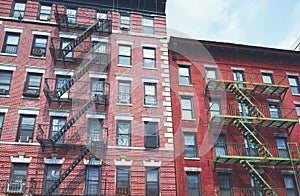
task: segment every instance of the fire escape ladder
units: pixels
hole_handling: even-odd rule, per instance
[[[97,21],[83,32],[73,41],[71,42],[63,48],[62,49],[62,56],[64,60],[65,56],[75,49],[76,47],[86,39],[89,37],[96,31],[97,27],[100,23],[100,22],[98,19]]]
[[[71,164],[63,173],[63,174],[60,175],[59,179],[55,182],[54,183],[48,190],[45,195],[51,195],[58,187],[63,181],[73,170],[85,156],[88,152],[89,154],[89,149],[87,148],[85,148],[80,154]]]
[[[240,120],[235,120],[234,123],[241,132],[245,138],[246,137],[248,140],[248,141],[254,144],[255,148],[257,148],[258,152],[259,153],[264,157],[273,157],[273,156],[269,151],[260,141],[256,136],[248,127],[245,122],[244,122]]]
[[[238,100],[244,104],[245,104],[248,109],[250,113],[251,114],[257,117],[261,118],[265,118],[265,117],[262,112],[258,109],[256,105],[252,103],[248,97],[234,84],[231,83],[228,85],[228,89],[235,95]]]
[[[81,109],[76,112],[74,116],[67,121],[66,122],[64,126],[51,138],[50,137],[50,142],[54,145],[65,133],[69,128],[71,128],[74,123],[88,110],[90,106],[98,100],[98,95],[94,95],[96,96],[94,97],[85,103],[85,104]]]
[[[296,186],[298,194],[299,193],[300,193],[299,187],[298,172],[297,164],[293,161],[294,157],[295,154],[297,156],[294,158],[299,159],[300,157],[300,155],[298,145],[296,142],[288,142],[287,145],[290,158],[293,172]],[[292,149],[291,145],[293,145],[297,148],[296,149]]]
[[[273,189],[265,180],[261,175],[254,167],[249,161],[243,160],[241,160],[240,163],[250,175],[258,184],[260,186],[264,189],[264,193],[269,196],[277,196],[277,194]]]
[[[58,99],[72,87],[87,71],[94,65],[94,61],[96,57],[94,57],[85,64],[75,75],[71,77],[71,79],[66,82],[59,90],[55,91],[54,95],[55,96],[53,97]]]

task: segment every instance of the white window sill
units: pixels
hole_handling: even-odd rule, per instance
[[[192,84],[179,84],[179,86],[194,87],[193,86]]]
[[[134,105],[132,104],[128,104],[122,103],[118,103],[115,105],[122,106],[127,106],[132,107]]]
[[[160,106],[156,105],[143,105],[143,107],[150,108],[158,108]]]
[[[198,157],[184,157],[185,160],[192,160],[199,161],[201,159]]]
[[[294,96],[300,96],[300,94],[291,94]]]
[[[155,67],[152,68],[148,67],[143,67],[143,69],[152,70],[157,70],[157,68]]]
[[[32,97],[22,96],[22,99],[35,100],[40,100],[40,97]]]
[[[11,96],[7,95],[0,95],[0,98],[9,98]]]
[[[182,119],[180,120],[187,121],[196,121],[196,119]]]
[[[30,54],[29,58],[39,59],[44,60],[46,60],[46,57],[32,56]]]
[[[5,53],[0,53],[0,55],[5,56],[10,56],[17,57],[17,54],[13,54]]]
[[[132,68],[132,65],[129,65],[117,64],[118,67],[123,67]]]

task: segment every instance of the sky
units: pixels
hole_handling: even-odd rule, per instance
[[[167,0],[167,23],[169,35],[180,36],[202,40],[207,40],[261,46],[285,49],[293,49],[296,42],[300,37],[300,0]]]

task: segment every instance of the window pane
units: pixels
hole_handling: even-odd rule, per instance
[[[118,122],[118,133],[121,134],[129,134],[130,126],[131,125],[127,122]]]
[[[195,136],[193,135],[185,135],[184,138],[184,144],[187,145],[195,145]]]
[[[209,79],[216,79],[216,70],[206,70],[206,78]]]
[[[155,91],[155,86],[151,85],[145,85],[145,94],[148,95],[155,95],[156,94]]]
[[[189,76],[189,68],[185,67],[179,67],[179,74],[183,76]]]
[[[143,49],[143,52],[144,58],[155,58],[155,49]]]
[[[131,54],[131,47],[129,46],[119,46],[119,55],[128,56],[132,55]]]
[[[14,45],[18,45],[19,40],[19,36],[12,35],[8,35],[7,38],[7,43],[5,44]]]
[[[153,19],[145,18],[143,18],[142,21],[142,25],[145,26],[154,26],[154,22]]]
[[[298,84],[297,79],[293,77],[289,77],[288,79],[291,86],[298,86]]]
[[[186,109],[191,110],[192,109],[191,100],[192,99],[186,99],[182,98],[181,101],[181,105],[182,109]]]

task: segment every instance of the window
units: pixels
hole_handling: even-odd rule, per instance
[[[159,186],[159,169],[155,168],[150,168],[152,169],[146,169],[146,195],[149,196],[158,196],[160,195]]]
[[[97,166],[86,166],[85,171],[85,195],[99,195],[100,190],[99,183],[100,181],[101,183],[101,177],[100,168]]]
[[[191,69],[187,66],[180,66],[178,67],[179,77],[179,84],[184,85],[191,85],[190,70]]]
[[[213,79],[217,79],[218,78],[217,75],[217,69],[215,68],[206,68],[206,76],[205,76],[207,81]]]
[[[250,177],[250,181],[252,189],[252,191],[253,195],[258,196],[262,196],[266,195],[264,193],[264,189],[260,187],[260,186],[256,180],[251,176]]]
[[[245,80],[244,75],[244,71],[239,70],[235,70],[233,71],[234,81],[235,81],[237,82],[236,86],[240,88],[244,88],[247,86],[244,84],[238,82],[240,82],[244,82]]]
[[[35,122],[35,116],[25,115],[21,115],[20,118],[17,141],[20,142],[32,142],[34,130]]]
[[[199,173],[197,172],[187,172],[186,174],[187,182],[188,196],[200,196],[201,194],[200,186]]]
[[[4,113],[0,113],[0,140],[1,138],[3,126],[4,118],[4,115],[5,117]]]
[[[26,4],[26,2],[24,1],[15,1],[14,6],[13,4],[13,9],[11,15],[14,18],[23,19],[24,17],[25,10]]]
[[[105,103],[104,86],[104,80],[102,79],[92,79],[91,82],[91,98],[96,98],[96,94],[97,96],[97,101],[100,103]]]
[[[0,70],[0,95],[8,95],[9,93],[10,87],[12,76],[12,71],[8,71]]]
[[[117,168],[116,190],[116,194],[125,195],[129,195],[130,191],[130,173],[129,168]]]
[[[273,81],[273,77],[271,73],[262,73],[262,77],[264,85],[265,84],[273,84],[274,82]]]
[[[145,133],[144,140],[146,149],[147,148],[154,148],[159,147],[159,142],[158,127],[158,123],[156,122],[144,122],[145,128]]]
[[[224,134],[220,134],[219,136],[218,134],[218,137],[215,143],[215,150],[216,156],[228,155],[227,154],[227,149],[226,140],[226,136]]]
[[[66,83],[70,80],[70,76],[65,76],[57,75],[56,78],[56,86],[55,90],[58,91],[63,87],[65,83]],[[64,99],[68,99],[69,97],[69,91],[66,92],[59,98]]]
[[[194,133],[184,133],[184,151],[185,157],[192,158],[194,158],[198,156],[197,150],[196,139],[196,134]]]
[[[142,21],[142,25],[143,33],[148,34],[152,34],[153,36],[154,32],[154,22],[153,18],[143,18]]]
[[[49,139],[56,135],[65,124],[66,122],[66,118],[64,117],[51,117],[51,127],[49,135]],[[64,142],[64,136],[63,136],[55,143],[58,144],[63,144]]]
[[[88,121],[88,143],[94,142],[100,144],[103,142],[103,131],[102,126],[103,128],[103,123],[102,119],[90,118]]]
[[[42,36],[34,36],[33,44],[31,54],[33,56],[45,57],[46,56],[46,52],[48,37]]]
[[[117,145],[120,146],[131,146],[131,122],[129,121],[123,121],[119,120],[118,122],[117,120]]]
[[[6,35],[4,45],[2,51],[4,53],[13,54],[17,54],[18,47],[20,35],[19,33],[6,33]]]
[[[221,105],[220,100],[216,100],[210,99],[210,103],[209,101],[210,107],[210,114],[212,118],[214,115],[218,115],[222,114],[222,109]]]
[[[189,120],[194,119],[193,102],[193,98],[191,97],[187,97],[183,96],[185,97],[181,97],[181,118],[184,120]]]
[[[276,138],[276,144],[278,149],[278,153],[279,157],[284,158],[289,158],[289,155],[287,146],[286,139],[284,138]]]
[[[100,31],[108,31],[109,29],[108,30],[109,25],[109,21],[107,20],[108,16],[107,18],[107,12],[97,12],[96,15],[96,19],[100,20],[100,25],[97,27],[101,27],[96,30]]]
[[[12,181],[10,182],[17,182],[26,183],[27,179],[28,171],[28,164],[14,163],[12,167],[12,171],[10,180]]]
[[[243,103],[239,101],[238,104],[239,112],[240,116],[250,116],[249,111],[246,105]]]
[[[68,24],[76,24],[77,13],[77,9],[73,8],[68,8],[66,9],[66,13],[68,20]]]
[[[247,156],[254,156],[254,157],[258,156],[258,152],[256,147],[255,146],[255,145],[252,140],[253,139],[249,139],[245,137],[244,136],[244,140],[246,153]]]
[[[103,42],[98,42],[94,41],[93,44],[93,54],[94,62],[97,64],[106,66],[108,63],[110,59],[108,59],[109,56],[107,54],[107,43]]]
[[[294,176],[290,175],[285,175],[284,178],[284,182],[286,190],[286,192],[287,196],[297,196],[298,194],[297,187],[296,189],[296,184],[294,178]]]
[[[300,105],[295,105],[296,111],[298,117],[299,123],[300,121]]]
[[[279,106],[279,103],[274,102],[270,102],[269,105],[270,118],[281,118],[281,114]]]
[[[28,72],[23,94],[24,96],[35,97],[39,97],[40,93],[40,89],[41,85],[42,74],[34,73],[29,73]]]
[[[144,105],[150,105],[152,106],[157,105],[157,98],[156,87],[156,83],[144,83],[144,90],[145,96],[144,101]]]
[[[131,82],[129,81],[119,81],[118,84],[118,103],[125,104],[131,104]]]
[[[54,165],[49,164],[45,165],[44,181],[43,186],[43,193],[46,194],[46,193],[52,185],[54,185],[59,178],[60,176],[61,169],[61,165]],[[52,194],[54,195],[58,195],[59,191],[59,187],[57,187]]]
[[[62,38],[61,41],[61,48],[62,50],[69,44],[74,40],[70,39],[66,39]],[[70,51],[66,56],[65,54],[65,58],[70,59],[74,58],[73,57],[73,51]],[[63,56],[63,54],[60,54],[60,58],[64,57]]]
[[[121,15],[120,18],[120,29],[125,30],[129,30],[130,28],[130,16]]]
[[[51,5],[41,4],[40,6],[39,15],[38,19],[44,21],[50,21],[51,15],[51,7],[52,7]]]
[[[218,179],[220,192],[220,196],[233,196],[233,192],[231,186],[230,175],[226,173],[218,173]]]
[[[119,51],[118,60],[118,64],[125,65],[131,65],[131,46],[119,45]]]
[[[155,56],[157,55],[155,55],[156,51],[155,48],[143,48],[143,66],[146,68],[155,68],[156,66],[156,60]]]
[[[288,78],[292,94],[295,95],[296,95],[300,94],[299,84],[298,77],[299,76],[288,76]]]

